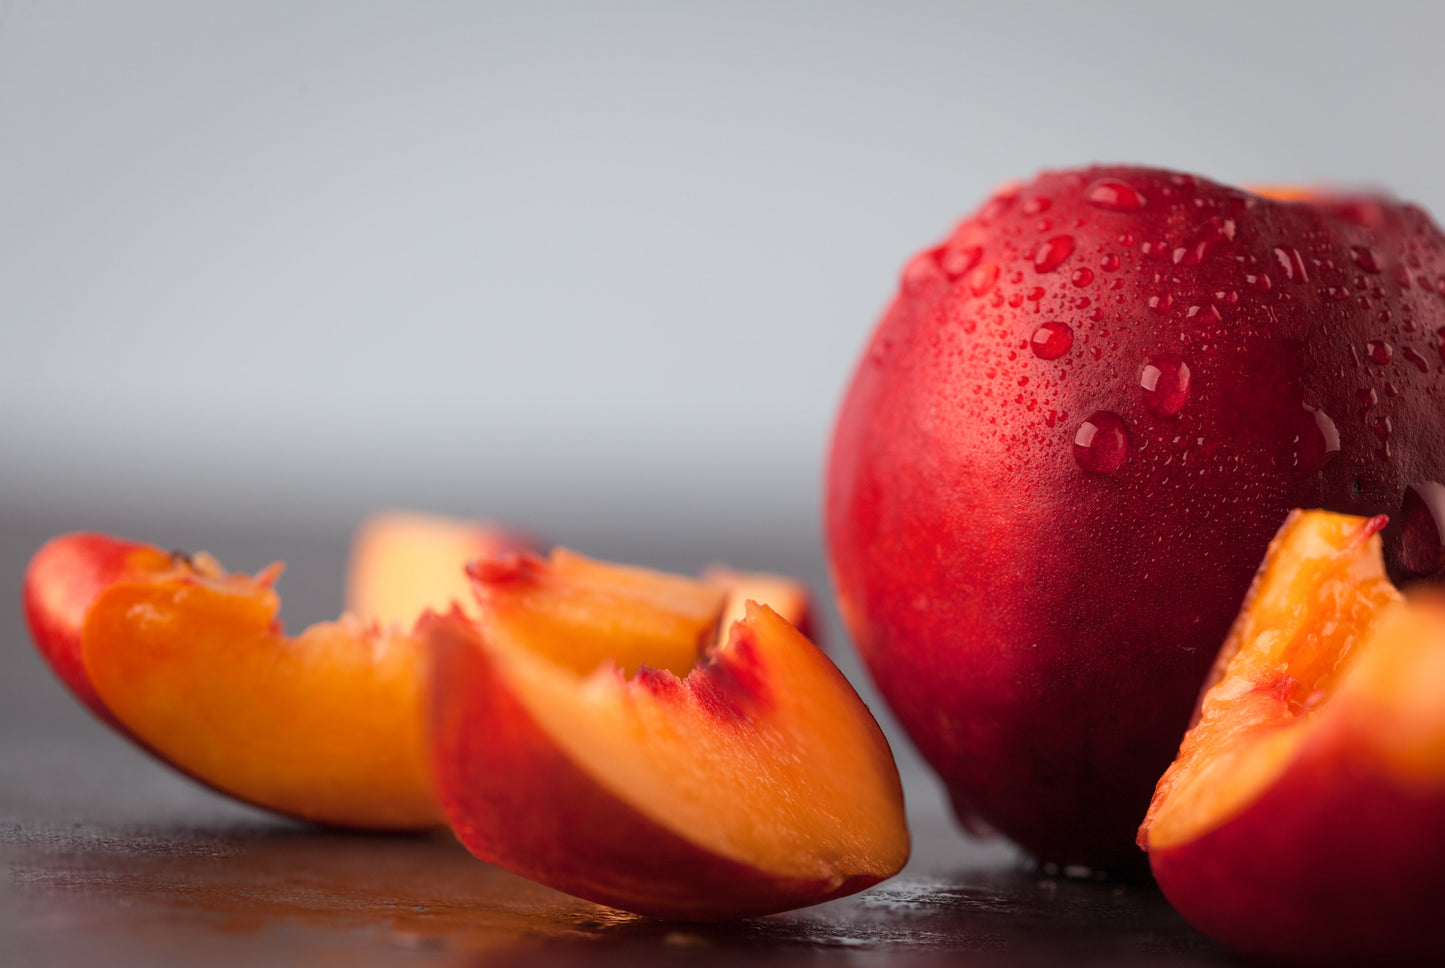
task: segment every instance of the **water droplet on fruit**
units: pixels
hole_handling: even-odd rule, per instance
[[[1367,410],[1378,404],[1378,394],[1372,387],[1366,387],[1357,390],[1357,399],[1361,402],[1362,409]]]
[[[1152,360],[1142,369],[1139,384],[1145,392],[1144,401],[1147,408],[1158,417],[1176,417],[1187,401],[1190,388],[1191,372],[1187,364],[1179,356],[1165,355]]]
[[[960,278],[974,268],[979,262],[982,256],[982,248],[978,246],[957,247],[949,246],[943,250],[939,260],[939,266],[947,277],[952,280]]]
[[[1121,260],[1119,256],[1113,253],[1109,253],[1102,256],[1100,263],[1102,270],[1111,272],[1118,270],[1121,264]]]
[[[1152,296],[1148,299],[1147,304],[1151,309],[1160,312],[1165,312],[1169,310],[1173,302],[1172,294],[1166,293],[1165,294]]]
[[[1049,360],[1058,359],[1070,350],[1073,340],[1073,331],[1067,324],[1057,321],[1051,321],[1043,324],[1036,329],[1031,336],[1030,345],[1033,352],[1040,359]]]
[[[1297,283],[1307,282],[1309,277],[1301,253],[1295,247],[1276,247],[1273,251],[1278,264],[1288,280]]]
[[[1334,420],[1324,410],[1311,407],[1305,404],[1306,415],[1302,418],[1300,432],[1296,439],[1296,466],[1305,473],[1315,473],[1338,454],[1341,448],[1340,434]]]
[[[904,268],[901,278],[901,287],[906,292],[919,292],[938,279],[940,269],[939,265],[940,253],[936,249],[923,252],[911,259]]]
[[[1407,347],[1401,352],[1405,359],[1414,365],[1423,373],[1427,373],[1429,369],[1429,364],[1425,357],[1412,347]]]
[[[1431,480],[1407,486],[1404,494],[1401,511],[1401,526],[1397,546],[1401,565],[1413,576],[1435,575],[1445,564],[1445,486]]]
[[[1071,282],[1078,287],[1086,287],[1092,283],[1094,279],[1094,274],[1092,270],[1087,268],[1079,268],[1071,275]]]
[[[999,267],[994,263],[988,263],[977,267],[968,274],[968,287],[973,296],[982,297],[991,291],[996,284],[999,276]]]
[[[1387,365],[1393,360],[1393,348],[1388,342],[1381,340],[1373,340],[1367,342],[1366,346],[1369,358],[1378,365]]]
[[[1393,428],[1392,422],[1388,416],[1382,416],[1377,418],[1372,422],[1372,427],[1376,435],[1383,440],[1389,439]]]
[[[1246,281],[1252,285],[1257,291],[1264,292],[1270,291],[1272,287],[1272,282],[1270,278],[1267,274],[1259,273],[1261,274],[1246,274]]]
[[[1050,198],[1038,196],[1027,200],[1021,208],[1022,213],[1029,215],[1037,215],[1048,211],[1052,203]]]
[[[1058,268],[1068,257],[1072,253],[1075,246],[1075,241],[1073,237],[1068,235],[1061,235],[1049,239],[1042,243],[1036,251],[1033,260],[1036,271],[1043,273],[1050,272]]]
[[[1188,244],[1174,249],[1172,253],[1172,258],[1175,264],[1190,265],[1198,265],[1206,258],[1210,250],[1219,244],[1233,240],[1236,232],[1235,220],[1214,216],[1202,223],[1194,232]]]
[[[1381,265],[1377,253],[1368,246],[1353,246],[1351,250],[1352,257],[1355,263],[1361,270],[1373,274],[1381,272]]]
[[[1091,204],[1100,209],[1117,212],[1133,212],[1142,209],[1146,203],[1145,197],[1124,180],[1106,178],[1095,181],[1086,189],[1085,198]]]
[[[1128,454],[1129,440],[1125,422],[1119,415],[1106,411],[1098,411],[1080,424],[1073,441],[1073,454],[1079,466],[1087,472],[1101,474],[1113,472],[1123,464]]]

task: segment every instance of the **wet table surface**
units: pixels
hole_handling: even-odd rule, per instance
[[[661,965],[686,963],[1035,965],[1080,964],[1203,966],[1235,963],[1177,917],[1152,886],[1029,868],[1006,845],[969,840],[953,827],[932,780],[897,739],[909,802],[914,857],[899,876],[857,896],[782,915],[714,925],[666,924],[578,901],[476,860],[446,834],[417,837],[364,836],[326,831],[271,817],[198,788],[109,734],[59,688],[30,645],[18,598],[24,562],[45,536],[84,525],[168,545],[147,520],[74,521],[0,512],[0,859],[0,965],[274,965],[423,966],[524,963]],[[287,557],[292,567],[280,586],[290,627],[335,615],[346,535],[200,526],[180,536],[218,553],[229,566],[251,570],[273,557]],[[650,560],[637,549],[620,549],[616,558]],[[802,573],[817,566],[809,559],[784,565]]]

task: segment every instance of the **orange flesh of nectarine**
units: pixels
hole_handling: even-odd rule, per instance
[[[528,649],[579,674],[590,673],[603,663],[613,664],[631,676],[643,665],[683,676],[694,666],[707,642],[716,636],[725,594],[721,589],[690,579],[640,568],[600,562],[564,549],[555,549],[547,560],[530,553],[510,553],[474,562],[469,569],[487,628],[508,634],[511,641],[526,643]]]
[[[1139,836],[1141,846],[1156,850],[1194,839],[1230,819],[1267,789],[1311,738],[1318,738],[1339,716],[1348,715],[1387,681],[1408,673],[1418,648],[1395,633],[1383,635],[1377,627],[1403,600],[1384,572],[1378,533],[1385,519],[1366,519],[1318,511],[1294,512],[1271,544],[1258,577],[1225,644],[1176,760],[1160,780]],[[1380,702],[1382,715],[1399,703],[1387,694]],[[1445,770],[1445,755],[1432,758],[1434,769]]]
[[[842,677],[793,629],[767,608],[752,604],[747,618],[709,659],[682,678],[663,671],[628,679],[603,669],[579,679],[515,642],[498,645],[496,653],[533,717],[577,763],[585,764],[602,784],[666,826],[683,830],[700,846],[759,867],[798,876],[826,877],[837,868],[889,874],[872,856],[895,818],[895,790],[856,780],[884,768],[883,762],[860,762],[854,757],[876,747],[876,738],[833,710]],[[759,694],[746,696],[740,709],[731,705],[735,695],[717,681],[738,666],[762,686]]]
[[[313,626],[292,639],[281,634],[276,618],[280,602],[269,586],[240,576],[210,578],[199,575],[179,580],[117,583],[96,598],[82,630],[82,652],[88,675],[102,701],[145,746],[186,773],[239,799],[307,820],[357,828],[423,828],[441,821],[427,770],[421,701],[422,653],[409,637],[349,618]]]

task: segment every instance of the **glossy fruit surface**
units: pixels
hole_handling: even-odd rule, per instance
[[[1042,859],[1110,868],[1137,865],[1132,833],[1182,733],[1198,690],[1269,542],[1291,508],[1322,507],[1361,515],[1390,514],[1384,556],[1396,578],[1439,576],[1445,511],[1445,241],[1424,211],[1383,198],[1312,195],[1280,201],[1184,174],[1129,166],[1050,173],[998,193],[940,244],[914,258],[860,361],[838,417],[827,471],[826,534],[841,611],[881,692],[947,787],[964,822],[1001,831]]]

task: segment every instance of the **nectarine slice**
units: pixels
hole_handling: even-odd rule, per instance
[[[578,896],[633,912],[674,920],[713,920],[781,911],[857,891],[897,872],[909,853],[900,782],[887,742],[864,704],[827,657],[769,608],[755,604],[719,638],[714,629],[723,604],[719,591],[703,582],[606,565],[558,551],[549,561],[527,557],[480,563],[472,568],[482,609],[475,623],[458,613],[424,618],[416,632],[432,647],[431,724],[434,772],[445,811],[458,837],[479,857]]]
[[[541,544],[531,535],[490,521],[466,519],[415,511],[393,510],[373,513],[358,526],[353,537],[346,584],[346,611],[360,617],[408,627],[426,609],[443,612],[458,604],[465,613],[473,610],[471,583],[464,567],[471,561],[508,552],[540,552]],[[766,572],[742,571],[718,565],[703,571],[703,581],[723,590],[727,596],[723,625],[742,617],[747,599],[765,603],[816,643],[810,591],[805,583],[790,577]]]
[[[1201,930],[1240,953],[1273,961],[1304,964],[1445,963],[1445,935],[1438,930],[1439,878],[1445,854],[1445,599],[1439,591],[1421,591],[1404,599],[1385,576],[1378,533],[1384,518],[1365,519],[1314,511],[1293,513],[1275,540],[1223,650],[1177,759],[1161,780],[1139,834],[1157,881],[1176,908]]]
[[[355,828],[406,829],[433,826],[442,820],[427,773],[421,691],[423,652],[408,634],[346,617],[335,623],[320,623],[289,639],[278,624],[279,600],[266,573],[259,580],[227,575],[216,566],[211,570],[117,582],[100,593],[88,609],[81,631],[81,660],[96,697],[130,735],[158,757],[204,783],[247,802],[310,821]]]
[[[533,537],[488,521],[462,519],[424,512],[393,510],[371,514],[357,527],[353,536],[346,579],[346,611],[363,619],[409,628],[424,610],[446,611],[456,604],[468,611],[473,603],[470,581],[463,568],[468,561],[506,551],[533,549],[538,545]]]

